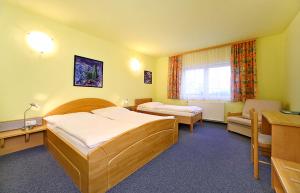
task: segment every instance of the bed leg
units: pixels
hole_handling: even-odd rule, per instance
[[[202,128],[203,127],[204,127],[203,119],[201,118],[200,123]]]
[[[193,133],[193,123],[191,123],[190,126],[190,132]]]
[[[201,113],[201,120],[200,118],[201,127],[204,127],[203,118],[203,113]]]

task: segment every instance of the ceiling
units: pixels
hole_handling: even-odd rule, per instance
[[[279,33],[285,28],[294,17],[300,8],[300,0],[41,0],[5,0],[11,3],[70,26],[94,35],[116,42],[120,43],[130,48],[149,55],[158,56],[162,56],[195,49],[202,48],[234,41],[258,37]]]

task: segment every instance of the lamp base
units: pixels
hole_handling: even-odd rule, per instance
[[[25,127],[21,129],[24,131],[28,131],[32,129],[34,127]]]

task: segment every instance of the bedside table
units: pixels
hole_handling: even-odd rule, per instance
[[[41,126],[36,126],[31,129],[26,131],[22,129],[18,129],[14,130],[0,132],[0,156],[29,148],[41,145],[45,144],[44,143],[44,132],[45,132],[47,128],[46,124]]]
[[[131,111],[136,111],[137,109],[137,107],[135,106],[125,106],[127,107],[123,107]]]

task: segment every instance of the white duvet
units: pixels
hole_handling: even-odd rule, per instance
[[[140,126],[147,123],[154,121],[165,119],[174,119],[174,117],[172,116],[160,116],[152,115],[130,111],[124,108],[118,107],[108,107],[110,108],[106,108],[94,110],[92,112],[100,117],[105,117],[114,120],[129,123],[131,123],[137,126]]]
[[[169,110],[183,112],[193,113],[197,113],[202,111],[202,108],[195,106],[186,106],[170,105],[163,105],[156,107],[161,110]]]
[[[138,106],[139,108],[144,109],[142,108],[147,108],[159,110],[174,111],[181,112],[194,113],[198,113],[202,111],[202,108],[195,106],[186,106],[172,105],[168,105],[157,102],[147,102],[149,103],[145,103]]]
[[[129,130],[137,127],[137,125],[133,123],[127,122],[122,122],[113,120],[103,117],[98,116],[90,113],[71,113],[73,114],[57,115],[52,116],[43,118],[50,123],[53,124],[63,130],[70,135],[76,138],[90,148],[95,147],[104,142]]]

